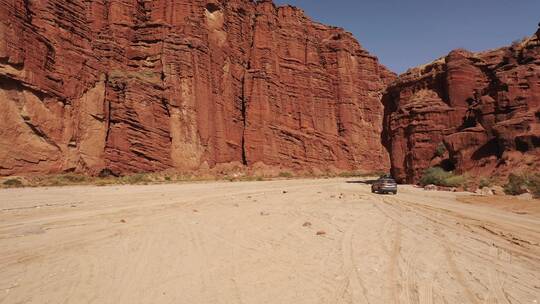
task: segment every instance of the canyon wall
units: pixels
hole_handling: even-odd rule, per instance
[[[41,1],[0,0],[0,175],[76,172],[96,174],[107,168],[117,174],[168,170],[195,170],[232,162],[247,165],[262,164],[300,169],[323,168],[378,170],[389,168],[389,159],[380,139],[383,117],[383,107],[380,101],[384,87],[396,77],[344,30],[316,23],[307,18],[301,10],[291,7],[276,7],[271,1],[135,0],[45,0]]]
[[[409,70],[390,85],[383,99],[385,110],[383,141],[390,153],[392,173],[400,182],[417,183],[426,168],[438,166],[461,173],[467,173],[473,177],[488,176],[506,176],[512,172],[540,172],[540,30],[534,35],[511,46],[479,53],[457,50],[445,57],[426,65]]]

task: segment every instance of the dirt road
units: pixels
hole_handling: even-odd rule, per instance
[[[425,191],[403,186],[397,196],[371,195],[368,184],[336,179],[235,183],[211,183],[176,185],[47,188],[0,190],[0,303],[246,303],[330,303],[540,303],[540,215],[506,211],[489,206],[459,203],[456,198],[466,194]]]

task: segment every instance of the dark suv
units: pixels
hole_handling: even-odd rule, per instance
[[[372,185],[371,189],[372,193],[390,193],[397,194],[398,190],[396,181],[392,178],[390,177],[384,176],[375,181]]]

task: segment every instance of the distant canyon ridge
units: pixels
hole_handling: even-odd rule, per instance
[[[388,86],[382,101],[385,106],[383,140],[390,153],[392,173],[400,182],[417,183],[426,168],[436,166],[461,173],[467,173],[472,177],[507,176],[511,173],[527,173],[540,172],[540,28],[533,36],[514,43],[510,46],[478,53],[472,53],[465,50],[455,50],[445,57],[428,64],[411,69]]]
[[[540,32],[509,47],[475,54],[460,49],[432,63],[412,69],[399,77],[382,65],[345,30],[312,21],[299,9],[290,6],[278,7],[270,1],[134,0],[105,1],[95,0],[46,0],[42,1],[0,0],[0,175],[52,174],[66,172],[97,174],[105,170],[118,174],[172,170],[196,170],[232,163],[248,166],[260,165],[298,170],[390,171],[402,182],[416,182],[425,168],[438,165],[453,170],[483,174],[505,174],[514,169],[540,170]]]

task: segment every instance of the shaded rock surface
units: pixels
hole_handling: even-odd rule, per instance
[[[385,116],[383,140],[390,154],[393,175],[401,182],[418,182],[424,170],[429,167],[438,166],[461,173],[467,172],[473,177],[484,175],[507,176],[510,172],[531,171],[540,171],[540,30],[535,35],[511,46],[479,53],[457,50],[445,57],[426,65],[409,70],[390,85],[383,99],[385,106]]]
[[[277,7],[270,1],[232,0],[228,1],[176,0],[143,1],[61,0],[26,1],[22,0],[0,0],[0,175],[67,172],[71,171],[95,174],[106,168],[115,173],[145,172],[171,169],[190,170],[233,162],[251,165],[258,163],[296,168],[328,168],[377,170],[389,167],[389,159],[380,141],[383,120],[382,91],[395,76],[359,45],[349,32],[310,21],[299,8]],[[523,140],[528,144],[532,139],[524,135]]]

